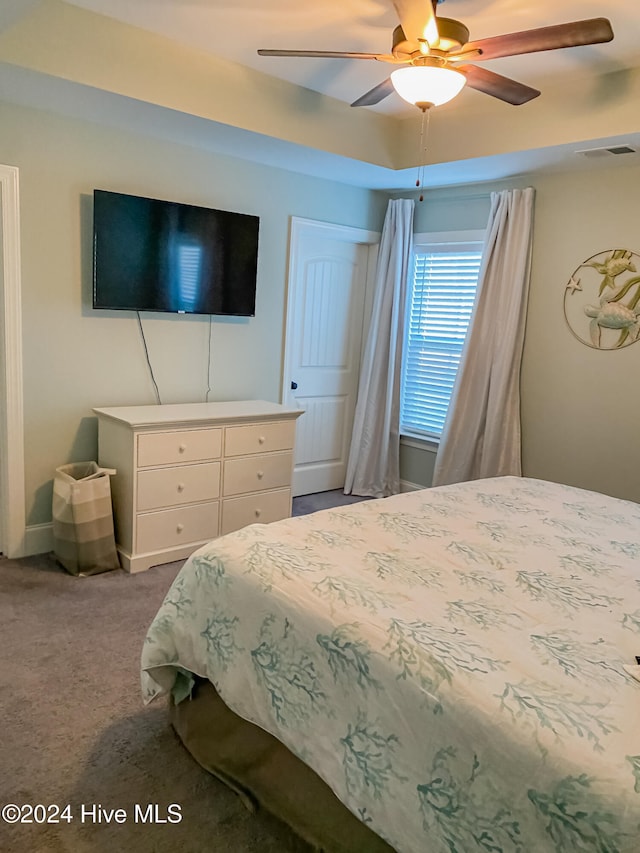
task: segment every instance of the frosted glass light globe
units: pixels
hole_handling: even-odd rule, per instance
[[[466,82],[465,76],[460,72],[450,68],[425,65],[419,66],[408,66],[397,69],[391,73],[392,84],[399,95],[407,102],[414,105],[428,104],[436,106],[443,104],[451,100],[460,93]]]

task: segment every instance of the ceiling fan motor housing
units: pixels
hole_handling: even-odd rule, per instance
[[[439,40],[437,48],[438,52],[446,53],[460,50],[469,40],[470,33],[467,27],[462,23],[453,19],[443,18],[438,18],[438,26]],[[399,58],[409,58],[418,53],[424,55],[424,44],[408,41],[402,28],[399,24],[393,31],[392,44],[392,54]]]
[[[469,30],[463,23],[453,19],[438,17],[438,29],[439,37],[438,49],[447,52],[460,50],[469,40],[470,35]]]

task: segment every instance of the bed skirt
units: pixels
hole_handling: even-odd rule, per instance
[[[198,679],[191,700],[185,700],[178,704],[170,703],[170,717],[172,725],[185,746],[199,764],[234,790],[250,810],[254,811],[260,805],[286,823],[292,830],[315,848],[328,853],[393,853],[393,849],[348,810],[319,776],[269,733],[239,717],[226,706],[208,680]]]

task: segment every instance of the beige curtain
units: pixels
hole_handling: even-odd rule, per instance
[[[530,270],[534,200],[535,192],[533,187],[492,193],[490,215],[485,238],[476,301],[435,464],[433,486],[488,477],[521,474],[520,372],[524,339]]]
[[[415,204],[413,200],[399,199],[389,201],[383,227],[377,262],[373,308],[360,378],[344,492],[363,496],[384,497],[400,491],[399,456],[400,386],[407,279],[413,248],[413,218]]]

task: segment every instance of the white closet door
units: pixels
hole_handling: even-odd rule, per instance
[[[292,229],[283,402],[306,410],[297,422],[293,496],[339,488],[344,485],[347,460],[357,393],[368,281],[372,271],[372,247],[378,235],[356,229],[306,221],[294,220]]]

